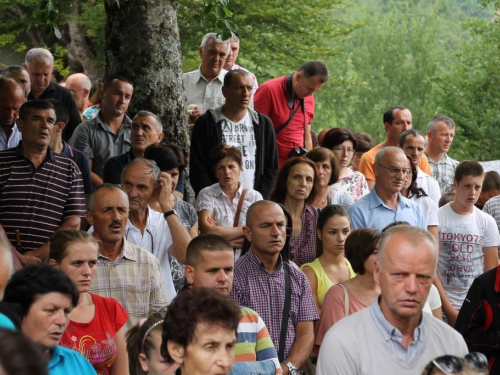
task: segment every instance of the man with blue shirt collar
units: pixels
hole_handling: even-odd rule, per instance
[[[408,160],[405,154],[400,148],[391,146],[382,149],[376,154],[374,167],[374,171],[377,179],[374,187],[369,194],[361,198],[347,210],[351,218],[351,229],[370,228],[381,230],[391,223],[397,221],[404,221],[421,228],[426,229],[426,221],[419,206],[410,200],[402,196],[400,192],[402,189],[407,174],[411,171],[408,167]]]
[[[396,374],[400,375],[421,374],[425,366],[433,359],[446,354],[462,357],[468,352],[465,342],[458,332],[430,314],[423,314],[422,310],[436,273],[438,250],[437,242],[431,234],[423,229],[408,225],[400,225],[388,229],[380,241],[374,275],[375,281],[380,287],[381,295],[366,309],[341,320],[328,331],[323,341],[319,354],[317,371],[318,375],[355,374]],[[342,355],[334,355],[330,353],[342,353]]]

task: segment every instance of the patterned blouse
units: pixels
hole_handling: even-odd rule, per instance
[[[291,235],[290,242],[290,256],[292,261],[300,267],[303,264],[312,262],[316,257],[316,227],[318,216],[318,210],[309,204],[305,204],[302,216],[302,226],[300,234],[298,237]]]
[[[335,191],[340,192],[345,192],[351,194],[353,197],[355,202],[365,195],[369,193],[369,189],[365,178],[363,174],[357,171],[350,171],[346,176],[340,177],[338,182],[332,185]]]

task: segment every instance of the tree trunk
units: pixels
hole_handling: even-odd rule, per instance
[[[189,140],[187,134],[187,119],[186,102],[182,77],[181,51],[177,17],[179,0],[125,0],[118,3],[105,1],[105,8],[107,16],[106,29],[106,75],[113,74],[119,74],[130,79],[134,86],[134,92],[129,112],[132,116],[140,110],[147,110],[153,112],[161,118],[166,140],[176,144],[182,148],[187,158],[189,151]],[[187,198],[192,198],[189,192]]]
[[[129,111],[132,116],[140,110],[147,110],[156,114],[162,119],[165,135],[168,141],[176,143],[187,152],[187,136],[186,127],[187,121],[186,102],[182,80],[181,52],[179,34],[177,23],[178,0],[128,0],[119,2],[119,6],[114,2],[104,2],[107,16],[106,31],[106,75],[113,74],[120,74],[130,79],[134,86],[134,92]]]
[[[91,81],[93,86],[100,80],[102,79],[102,72],[94,61],[95,55],[87,42],[85,34],[85,29],[78,23],[77,18],[81,13],[81,8],[80,3],[75,2],[70,5],[70,8],[72,15],[67,22],[67,27],[70,43],[67,44],[69,64],[72,72],[82,72],[88,76]]]

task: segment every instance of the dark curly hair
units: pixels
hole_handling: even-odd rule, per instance
[[[4,297],[5,302],[17,303],[21,308],[21,320],[28,315],[30,308],[36,300],[38,296],[54,292],[60,293],[71,298],[72,308],[78,304],[79,294],[77,287],[68,276],[58,269],[49,265],[31,265],[23,268],[15,273],[7,285]]]
[[[378,243],[379,243],[382,233],[377,230],[369,228],[363,228],[352,231],[347,238],[345,242],[345,256],[350,263],[353,270],[356,274],[363,275],[365,272],[364,263],[374,252]]]
[[[214,325],[234,331],[237,337],[237,329],[241,316],[241,308],[234,300],[227,296],[210,288],[204,288],[200,287],[186,290],[178,294],[169,306],[163,322],[163,328],[161,350],[161,354],[169,363],[173,363],[174,361],[169,352],[167,346],[168,341],[172,341],[186,348],[194,339],[194,334],[197,324],[203,323],[207,324]]]

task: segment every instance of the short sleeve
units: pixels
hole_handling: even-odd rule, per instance
[[[300,290],[302,291],[299,309],[297,316],[297,322],[310,321],[315,321],[319,319],[317,312],[316,304],[314,299],[310,285],[308,280],[304,273],[299,270],[294,271],[299,273],[301,278],[300,283],[301,285]]]
[[[435,286],[436,285],[431,284],[431,286],[427,300],[432,311],[433,310],[440,308],[442,305],[438,290]]]
[[[84,122],[77,127],[74,132],[71,140],[72,146],[78,150],[82,151],[89,159],[94,159],[94,152],[91,146],[90,126],[88,122]]]
[[[492,216],[488,215],[489,214],[484,214],[485,220],[486,218],[483,247],[500,246],[500,237],[498,228],[495,221]],[[480,214],[483,214],[483,212],[479,211]]]
[[[209,192],[209,187],[202,189],[198,195],[198,196],[195,203],[195,210],[198,212],[202,212],[200,211],[207,210],[213,212],[214,212],[214,208],[211,195]]]

